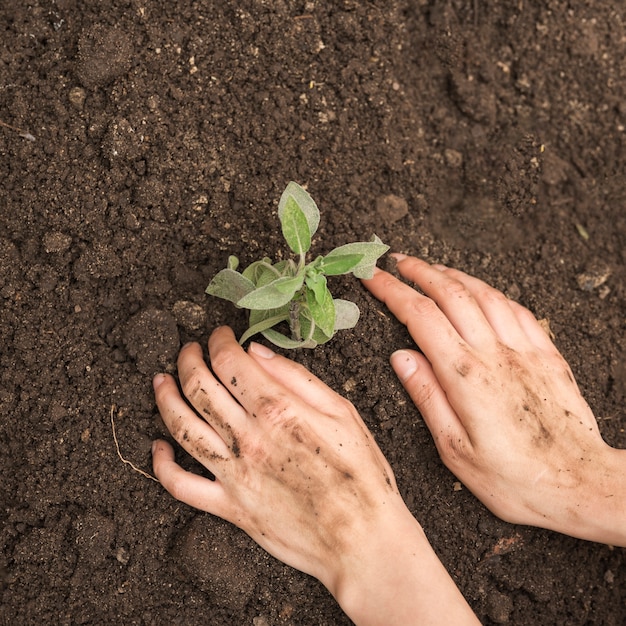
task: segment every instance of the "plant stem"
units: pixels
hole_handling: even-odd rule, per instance
[[[299,319],[301,303],[297,300],[293,300],[290,305],[289,314],[289,323],[292,336],[292,339],[299,341],[302,339],[301,334],[300,319]]]

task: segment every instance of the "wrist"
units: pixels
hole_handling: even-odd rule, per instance
[[[593,461],[593,466],[588,469],[575,505],[571,507],[562,532],[580,538],[607,544],[626,547],[626,450],[615,449],[605,444]]]
[[[420,525],[403,504],[392,515],[378,523],[355,545],[355,549],[343,561],[341,574],[335,579],[335,584],[331,591],[346,614],[359,626],[382,626],[405,625],[411,623],[436,624],[477,624],[476,618],[430,545]]]

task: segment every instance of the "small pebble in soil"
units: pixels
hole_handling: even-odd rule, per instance
[[[194,331],[207,326],[207,317],[204,308],[197,304],[190,301],[182,300],[178,300],[174,305],[172,309],[172,313],[178,324],[188,331]]]
[[[404,198],[391,194],[377,198],[376,209],[379,214],[387,224],[394,223],[398,221],[407,215],[409,210],[407,201]]]
[[[513,601],[509,596],[494,590],[489,595],[487,599],[487,612],[490,619],[497,624],[505,624],[509,623],[510,615],[513,609]]]

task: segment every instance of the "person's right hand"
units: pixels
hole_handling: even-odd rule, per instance
[[[509,522],[539,526],[586,539],[626,546],[626,451],[613,449],[602,440],[594,415],[579,391],[570,368],[532,313],[483,282],[464,273],[402,255],[396,255],[398,272],[417,286],[423,294],[382,270],[364,284],[407,328],[423,354],[413,350],[397,351],[391,358],[392,365],[426,421],[444,464],[494,513]]]

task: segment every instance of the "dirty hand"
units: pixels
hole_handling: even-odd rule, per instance
[[[391,355],[392,366],[425,419],[444,463],[491,511],[506,521],[543,527],[582,538],[625,546],[626,542],[626,451],[610,448],[601,438],[593,413],[580,392],[569,367],[531,312],[481,281],[462,272],[402,255],[395,255],[399,273],[417,286],[421,293],[382,270],[364,284],[407,328],[422,352],[404,349]]]
[[[428,544],[422,530],[402,501],[391,469],[353,405],[325,385],[304,368],[258,344],[252,344],[247,354],[238,344],[230,328],[224,327],[215,330],[208,342],[212,373],[205,363],[199,344],[185,345],[178,358],[178,371],[181,387],[190,405],[182,398],[173,377],[159,374],[154,380],[156,400],[162,417],[174,439],[216,477],[214,481],[183,470],[175,461],[173,448],[162,439],[153,445],[153,468],[158,479],[175,498],[234,523],[276,558],[319,579],[333,593],[346,612],[359,624],[405,623],[406,614],[417,615],[415,584],[423,584],[426,597],[432,592],[451,602],[465,617],[469,610]],[[408,612],[388,621],[403,605],[396,598],[405,586]],[[383,582],[386,575],[395,607],[386,607]],[[398,561],[388,559],[393,552],[399,552]]]

